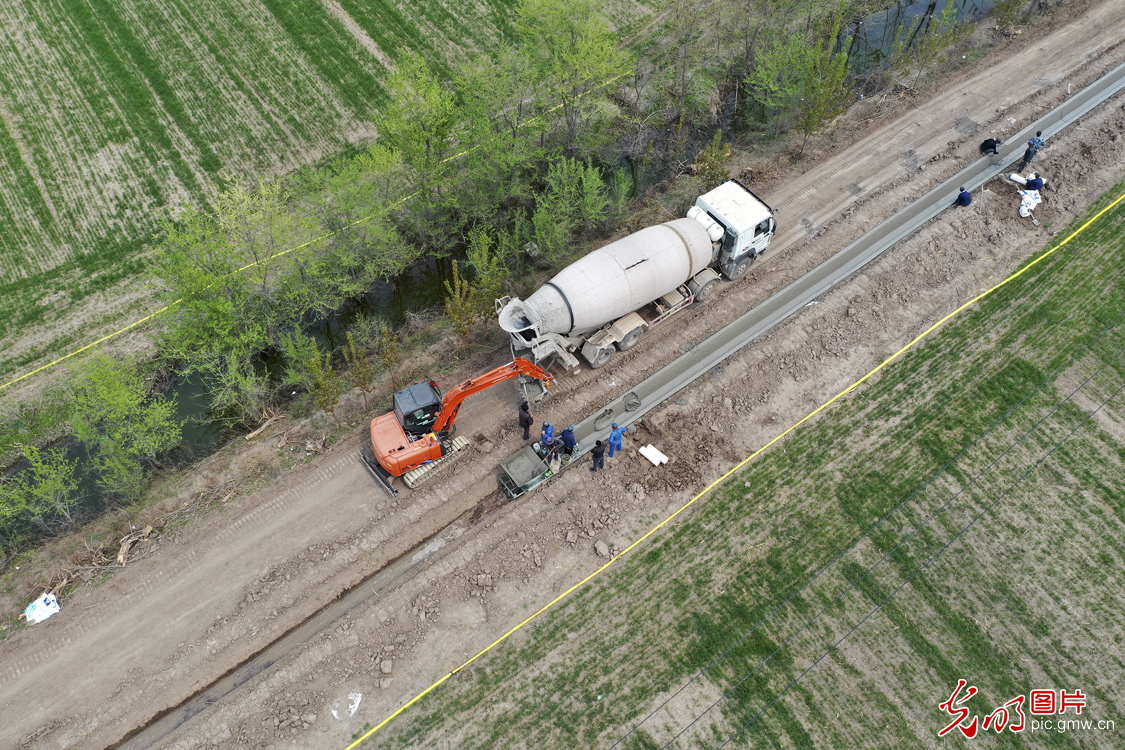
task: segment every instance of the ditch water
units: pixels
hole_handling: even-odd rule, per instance
[[[916,40],[924,31],[927,18],[937,18],[951,5],[955,10],[957,20],[976,21],[994,6],[996,0],[920,0],[916,2],[904,2],[900,0],[884,11],[867,17],[850,28],[843,36],[839,44],[839,48],[847,50],[852,71],[859,73],[883,64],[901,33],[908,34],[908,39]]]

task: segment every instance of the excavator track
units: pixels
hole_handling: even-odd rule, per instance
[[[431,461],[405,473],[403,479],[406,485],[412,489],[429,480],[443,468],[447,466],[455,460],[465,454],[465,450],[470,444],[470,440],[463,436],[456,436],[448,443],[453,451],[434,461]]]

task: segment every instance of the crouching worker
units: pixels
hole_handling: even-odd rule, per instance
[[[575,450],[577,443],[574,433],[575,425],[570,425],[562,432],[560,437],[563,445],[563,452],[565,459],[569,461]]]
[[[1019,174],[1012,174],[1008,176],[1010,180],[1024,186],[1028,190],[1043,190],[1045,185],[1045,181],[1039,173],[1031,173],[1025,177]]]

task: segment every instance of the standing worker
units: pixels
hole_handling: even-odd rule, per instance
[[[1028,163],[1032,160],[1034,156],[1038,154],[1046,143],[1042,137],[1042,131],[1037,131],[1035,136],[1028,141],[1028,146],[1024,153],[1022,162],[1017,169],[1017,172],[1023,172]]]
[[[534,418],[530,411],[530,405],[526,400],[521,403],[519,410],[519,426],[523,428],[523,440],[530,440],[530,429],[534,423]]]
[[[572,456],[577,444],[577,441],[574,432],[575,426],[570,424],[560,435],[563,446],[563,451],[568,461]]]
[[[959,188],[959,193],[954,203],[959,206],[967,206],[971,204],[972,200],[971,194],[963,186]]]
[[[608,439],[609,447],[609,456],[613,458],[615,451],[623,451],[623,438],[628,428],[618,427],[618,423],[611,423],[612,430]]]
[[[543,445],[548,438],[554,437],[554,427],[548,422],[544,421],[542,428],[540,441]]]
[[[596,473],[599,468],[604,468],[604,460],[605,446],[601,440],[597,440],[591,452],[593,463],[591,471]]]

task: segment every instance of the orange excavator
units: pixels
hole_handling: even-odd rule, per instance
[[[428,380],[398,391],[393,395],[391,411],[373,419],[370,425],[371,444],[360,451],[360,456],[371,475],[392,496],[398,495],[393,483],[393,477],[403,477],[407,486],[413,488],[430,478],[442,466],[463,454],[470,441],[464,437],[452,437],[460,407],[466,398],[507,380],[523,376],[541,381],[549,388],[555,377],[525,359],[517,358],[512,362],[458,385],[443,398],[435,382]]]

